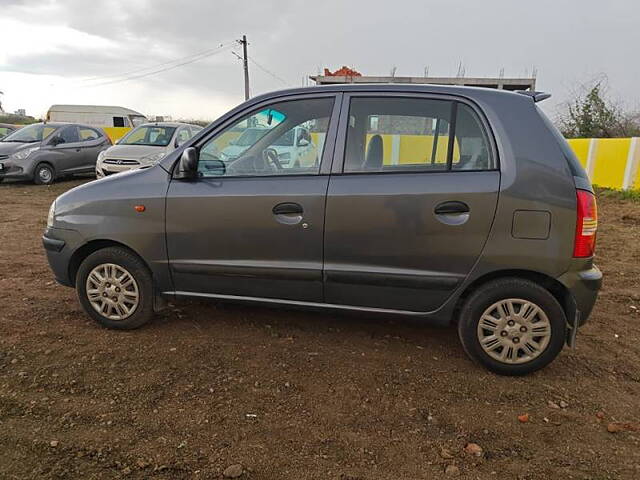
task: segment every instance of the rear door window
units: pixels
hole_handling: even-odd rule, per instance
[[[97,130],[90,128],[86,127],[83,127],[79,128],[79,134],[81,141],[90,141],[100,139],[101,135]]]
[[[78,130],[77,126],[69,126],[62,128],[58,135],[62,141],[61,143],[65,144],[76,143],[80,141]]]
[[[350,104],[343,173],[408,172],[415,171],[432,172],[455,170],[485,170],[495,168],[486,132],[473,109],[458,101],[390,96],[386,97],[354,97]]]

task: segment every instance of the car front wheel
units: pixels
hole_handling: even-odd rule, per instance
[[[44,163],[37,165],[37,166],[34,172],[34,183],[41,185],[49,185],[53,183],[55,178],[55,173],[52,167],[47,164]]]
[[[114,329],[132,329],[140,327],[151,319],[153,315],[153,284],[151,275],[145,264],[133,253],[123,248],[117,247],[109,247],[97,251],[88,256],[81,264],[76,275],[76,289],[79,300],[86,313],[103,326]]]
[[[562,349],[565,343],[567,327],[565,314],[557,300],[549,291],[537,284],[528,280],[515,278],[505,278],[486,283],[472,293],[462,308],[458,325],[458,333],[465,351],[473,359],[495,373],[503,375],[525,375],[540,369],[552,362]]]

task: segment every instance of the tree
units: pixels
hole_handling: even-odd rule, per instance
[[[583,86],[573,100],[569,102],[559,117],[559,127],[564,136],[568,138],[602,138],[640,136],[640,125],[634,115],[626,112],[607,97],[605,79],[594,82],[591,87]]]

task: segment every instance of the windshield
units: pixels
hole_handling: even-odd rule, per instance
[[[170,142],[177,127],[155,126],[140,126],[130,132],[117,143],[120,145],[135,145],[158,146],[167,146]]]
[[[33,125],[27,126],[20,129],[9,135],[1,140],[3,142],[13,142],[28,143],[39,142],[51,135],[58,127],[56,127],[44,124],[35,124]]]
[[[234,143],[239,146],[250,146],[257,142],[257,141],[270,130],[264,129],[251,128],[244,131],[240,136]]]
[[[293,146],[294,144],[294,136],[295,130],[291,129],[279,138],[272,144],[275,146]]]

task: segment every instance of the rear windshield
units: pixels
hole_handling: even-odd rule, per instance
[[[568,164],[571,172],[573,176],[588,180],[588,176],[575,154],[565,139],[541,109],[536,104],[536,108],[545,125],[556,139],[558,144],[561,149]]]

